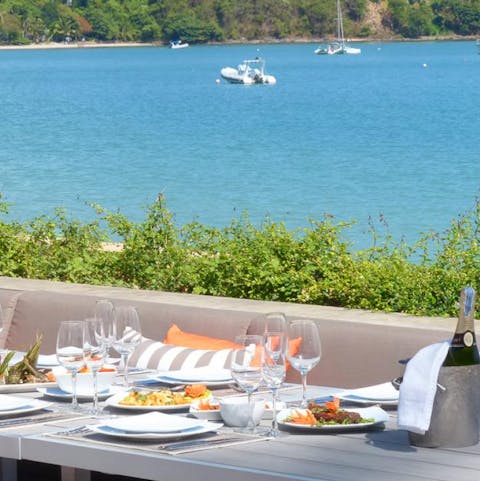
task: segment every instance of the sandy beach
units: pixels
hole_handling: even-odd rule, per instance
[[[0,50],[22,50],[45,49],[66,49],[89,48],[114,48],[137,47],[160,47],[165,45],[158,43],[119,42],[103,43],[84,41],[86,42],[48,42],[23,45],[0,45]]]
[[[77,42],[74,41],[70,42],[48,42],[24,45],[0,45],[0,50],[22,50],[45,49],[66,49],[89,48],[122,48],[145,47],[164,47],[169,48],[169,45],[159,42],[148,43],[136,42],[97,42],[89,41]],[[448,35],[446,36],[440,36],[424,37],[413,39],[404,39],[397,36],[390,36],[383,38],[349,38],[348,41],[353,42],[408,42],[431,41],[469,41],[476,40],[476,36],[468,36]],[[275,39],[268,38],[249,41],[244,39],[235,41],[213,42],[206,43],[209,45],[258,44],[303,43],[322,43],[330,40],[327,38],[297,38]]]

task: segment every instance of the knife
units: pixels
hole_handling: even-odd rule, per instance
[[[194,447],[215,445],[242,440],[243,438],[236,436],[218,436],[220,437],[193,440],[176,442],[176,443],[158,445],[158,449],[168,451],[174,451]]]

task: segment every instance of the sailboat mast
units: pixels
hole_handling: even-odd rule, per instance
[[[344,38],[343,21],[340,3],[340,0],[337,0],[337,33],[338,41],[343,44],[344,44]]]

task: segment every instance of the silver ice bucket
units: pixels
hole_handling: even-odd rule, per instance
[[[479,442],[480,410],[480,365],[466,366],[442,367],[439,373],[437,389],[435,396],[430,426],[428,431],[423,435],[409,432],[410,444],[421,447],[462,447],[474,445]]]

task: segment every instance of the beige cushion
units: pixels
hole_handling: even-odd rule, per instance
[[[213,350],[197,349],[182,347],[151,340],[147,338],[143,338],[142,342],[135,350],[129,360],[129,365],[142,368],[156,369],[161,371],[176,370],[187,368],[210,366],[217,368],[230,368],[232,349]]]
[[[51,291],[24,291],[18,297],[11,321],[6,344],[6,348],[24,351],[33,343],[37,332],[44,334],[40,352],[44,354],[50,354],[55,352],[56,339],[59,323],[63,320],[81,320],[93,316],[96,302],[102,297],[77,294],[70,294]],[[183,330],[195,333],[219,337],[233,340],[235,336],[246,333],[252,317],[251,313],[240,311],[228,311],[217,309],[174,305],[157,302],[112,299],[113,305],[134,305],[138,310],[143,335],[151,339],[162,340],[171,324],[175,323]]]
[[[6,340],[11,324],[12,319],[16,306],[18,298],[22,291],[18,291],[6,289],[0,289],[0,305],[2,309],[3,318],[3,322],[2,329],[0,333],[0,349],[3,349],[5,346]]]

